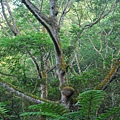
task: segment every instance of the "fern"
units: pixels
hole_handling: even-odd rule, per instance
[[[30,109],[37,111],[38,112],[30,112],[22,113],[21,116],[25,116],[36,115],[43,115],[54,118],[59,118],[64,114],[68,113],[70,111],[68,109],[63,106],[59,104],[53,103],[42,103],[44,104],[40,104],[29,106],[29,110]]]
[[[119,115],[119,119],[118,117],[116,120],[120,120],[120,111],[120,107],[116,107],[112,108],[109,110],[105,112],[107,113],[102,114],[97,118],[94,120],[103,120],[104,118],[104,120],[112,116],[113,115]]]
[[[78,112],[70,112],[66,114],[63,115],[64,118],[66,118],[66,120],[84,120],[84,118],[82,114],[81,115],[80,111],[76,111]]]
[[[79,100],[78,103],[81,107],[80,112],[86,119],[87,120],[89,120],[93,118],[94,116],[95,118],[95,115],[96,109],[97,111],[100,106],[104,98],[105,93],[101,90],[90,90],[85,92],[84,92],[79,95],[78,100]]]
[[[46,103],[34,105],[29,106],[29,110],[30,109],[34,110],[34,112],[30,112],[22,113],[21,116],[25,116],[38,115],[44,115],[52,118],[52,120],[83,120],[104,120],[114,114],[119,114],[120,112],[120,107],[113,108],[106,112],[107,113],[101,114],[97,119],[96,116],[96,112],[99,108],[101,104],[104,99],[105,92],[104,92],[101,90],[91,90],[81,93],[78,97],[78,103],[80,107],[78,111],[76,112],[70,112],[68,109],[61,105],[56,103]],[[120,119],[115,119],[118,120]]]
[[[82,93],[78,96],[78,103],[80,107],[80,109],[76,112],[72,112],[62,115],[65,117],[70,119],[71,120],[75,119],[76,120],[94,120],[96,115],[95,113],[97,109],[98,110],[101,104],[104,99],[105,92],[104,92],[101,90],[88,90],[90,91],[86,91]]]
[[[4,107],[7,106],[2,102],[0,102],[0,114],[4,114],[8,112]]]
[[[5,107],[6,107],[6,104],[4,102],[0,102],[0,120],[4,119],[7,114],[6,113],[8,112]]]

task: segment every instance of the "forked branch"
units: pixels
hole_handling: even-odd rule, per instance
[[[53,33],[50,26],[48,26],[52,24],[50,23],[53,22],[53,21],[43,14],[42,13],[39,9],[28,0],[22,0],[22,4],[23,2],[24,4],[31,12],[41,24],[45,27],[49,34],[54,44],[56,51],[58,55],[62,53],[61,52],[59,46],[55,37],[53,34]]]

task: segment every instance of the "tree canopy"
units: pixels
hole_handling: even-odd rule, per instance
[[[34,0],[0,0],[0,74],[0,118],[3,120],[51,120],[70,120],[74,119],[79,120],[118,120],[120,117],[120,68],[120,4],[120,0]]]

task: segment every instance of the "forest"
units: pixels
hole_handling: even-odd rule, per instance
[[[0,120],[120,120],[120,0],[0,0]]]

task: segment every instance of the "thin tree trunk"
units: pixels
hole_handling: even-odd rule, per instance
[[[11,18],[14,30],[17,35],[21,35],[20,34],[18,27],[17,27],[15,19],[11,11],[10,7],[8,3],[8,0],[4,0],[6,1],[7,8]]]
[[[4,4],[3,1],[1,1],[2,11],[4,17],[6,21],[8,26],[12,32],[15,36],[20,34],[20,33],[18,29],[14,18],[11,11],[7,0],[5,1],[6,3],[6,5],[11,18],[13,25],[13,27],[9,21],[5,12]]]

